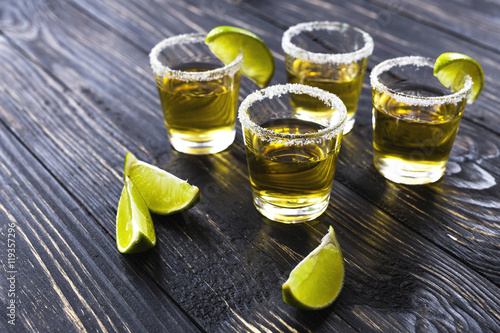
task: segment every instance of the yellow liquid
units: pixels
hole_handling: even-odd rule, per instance
[[[188,81],[166,78],[162,84],[158,84],[158,89],[166,125],[171,138],[194,142],[209,142],[226,135],[234,135],[239,89],[239,80],[231,85],[229,76],[217,80],[207,81]],[[187,64],[174,69],[197,72],[205,71],[217,68],[217,65],[194,63],[196,64]]]
[[[253,136],[250,131],[245,131],[246,148],[250,179],[255,196],[274,206],[289,208],[297,208],[310,206],[329,198],[334,176],[336,162],[340,146],[341,134],[335,138],[321,144],[309,144],[302,146],[287,146],[282,143],[273,143],[262,141],[257,137]],[[260,126],[277,132],[298,134],[315,132],[323,127],[315,123],[295,119],[285,119],[281,120],[275,120],[271,123]]]
[[[354,115],[357,109],[367,62],[367,60],[334,66],[330,65],[313,64],[296,58],[287,68],[287,80],[291,83],[298,83],[317,87],[335,94],[342,100],[346,107],[347,111],[347,121],[354,119]],[[317,99],[304,94],[291,94],[291,103],[295,110],[302,112],[309,112],[322,113],[321,116],[326,116],[332,112],[324,103]],[[291,62],[291,59],[286,60]]]
[[[446,104],[439,106],[422,107],[418,106],[412,106],[397,102],[389,96],[374,89],[373,94],[373,141],[375,166],[388,178],[394,181],[411,184],[427,183],[437,180],[442,176],[458,130],[466,100],[458,104]],[[429,91],[425,92],[425,87],[406,87],[398,91],[409,93],[418,90],[420,95],[425,94],[429,96],[439,95],[439,93]]]

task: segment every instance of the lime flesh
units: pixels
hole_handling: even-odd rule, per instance
[[[319,246],[315,249],[292,270],[288,279],[282,286],[282,292],[283,300],[288,304],[301,309],[312,310],[317,310],[322,309],[332,304],[337,298],[344,284],[344,261],[341,249],[336,237],[335,233],[332,227],[330,226],[328,233],[324,236]]]
[[[139,253],[147,250],[156,245],[156,237],[152,220],[147,206],[142,197],[130,179],[126,176],[125,184],[122,191],[118,206],[116,220],[116,240],[118,250],[122,253]]]
[[[192,207],[200,201],[201,195],[198,187],[191,185],[186,181],[179,178],[157,167],[139,160],[133,154],[127,153],[125,161],[124,175],[130,178],[142,196],[147,206],[151,212],[162,215],[172,214]]]
[[[256,83],[259,87],[264,87],[269,83],[273,76],[275,69],[275,64],[273,55],[262,39],[250,31],[241,28],[229,26],[220,26],[211,30],[207,35],[205,41],[213,53],[227,65],[236,59],[241,51],[243,55],[242,74],[246,76]]]
[[[477,61],[466,55],[452,52],[448,52],[440,55],[436,60],[434,67],[434,74],[443,85],[455,92],[459,91],[463,87],[465,75],[469,75],[473,82],[472,91],[467,101],[469,104],[475,101],[483,89],[484,85],[484,74],[482,68]]]

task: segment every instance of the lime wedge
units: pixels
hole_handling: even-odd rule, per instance
[[[474,102],[481,92],[484,86],[484,74],[482,68],[475,60],[464,54],[450,52],[441,54],[436,60],[433,73],[443,85],[455,92],[459,91],[463,87],[465,75],[469,75],[473,81],[472,92],[467,101],[469,104]]]
[[[142,196],[149,210],[154,213],[163,215],[172,214],[192,207],[200,201],[201,195],[198,187],[191,185],[186,181],[179,178],[157,167],[139,160],[133,154],[127,153],[125,161],[124,175],[130,178]]]
[[[344,261],[341,249],[332,226],[330,226],[328,233],[324,236],[319,246],[315,249],[292,270],[288,279],[282,286],[282,292],[283,300],[288,304],[301,309],[312,310],[317,310],[322,309],[332,304],[338,296],[344,284]]]
[[[264,87],[269,83],[273,76],[275,69],[275,64],[273,55],[262,39],[253,33],[247,30],[241,28],[229,26],[220,26],[211,30],[207,35],[205,41],[213,53],[227,65],[236,59],[241,51],[243,55],[242,73],[256,83],[259,87]]]
[[[152,219],[147,206],[142,197],[131,181],[129,177],[126,177],[124,187],[122,191],[118,206],[116,220],[116,240],[118,250],[122,253],[139,253],[147,250],[156,245],[156,238]]]

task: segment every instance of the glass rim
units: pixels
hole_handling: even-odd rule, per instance
[[[299,59],[314,63],[323,64],[329,63],[334,64],[339,64],[356,62],[370,56],[373,52],[374,45],[372,37],[366,32],[347,23],[332,21],[313,21],[298,24],[288,28],[284,33],[282,39],[282,48],[285,53]],[[356,51],[345,53],[323,53],[307,51],[297,46],[291,42],[292,38],[304,31],[327,30],[337,31],[346,26],[353,29],[361,34],[365,43],[363,47]]]
[[[190,72],[172,69],[162,64],[158,58],[159,54],[166,48],[175,45],[200,43],[204,43],[206,35],[205,33],[188,33],[166,38],[153,47],[149,55],[151,67],[155,75],[163,79],[168,76],[175,79],[186,81],[209,81],[219,79],[227,75],[232,76],[238,71],[239,71],[243,62],[243,56],[241,53],[230,63],[221,67],[211,70],[199,72]]]
[[[383,73],[396,66],[402,66],[413,65],[418,67],[422,67],[426,66],[434,68],[435,59],[419,56],[405,56],[386,60],[380,63],[373,68],[370,75],[370,84],[373,89],[377,89],[386,94],[398,102],[414,106],[424,106],[450,104],[456,104],[463,100],[468,98],[472,90],[473,81],[470,76],[466,75],[464,86],[460,91],[441,96],[431,97],[421,96],[417,96],[393,91],[378,80],[378,76]]]
[[[256,91],[245,98],[239,107],[238,116],[243,128],[252,130],[261,140],[271,142],[277,141],[286,145],[303,145],[311,143],[321,143],[323,140],[327,140],[343,132],[347,116],[347,111],[345,105],[337,95],[316,87],[301,84],[291,83],[286,84],[278,84]],[[302,94],[307,94],[320,100],[332,108],[340,112],[340,114],[335,121],[331,121],[330,125],[314,133],[297,134],[285,133],[280,133],[261,127],[251,120],[247,110],[256,102],[262,101],[266,99],[272,99],[289,93]]]

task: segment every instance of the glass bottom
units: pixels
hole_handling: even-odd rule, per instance
[[[224,132],[223,135],[216,136],[213,140],[207,141],[189,141],[175,135],[170,135],[169,140],[173,148],[178,151],[183,153],[195,155],[201,155],[212,154],[220,152],[224,150],[230,146],[233,142],[235,138],[235,130]]]
[[[438,181],[443,176],[446,166],[446,161],[429,163],[405,161],[398,158],[379,158],[376,153],[374,156],[374,164],[376,168],[384,177],[393,182],[401,184],[414,185],[420,185],[432,183]]]
[[[321,215],[325,211],[328,206],[330,196],[329,194],[320,201],[312,205],[303,207],[296,207],[290,208],[271,204],[260,197],[254,194],[253,197],[254,204],[259,212],[270,220],[287,224],[295,224],[310,221]]]

